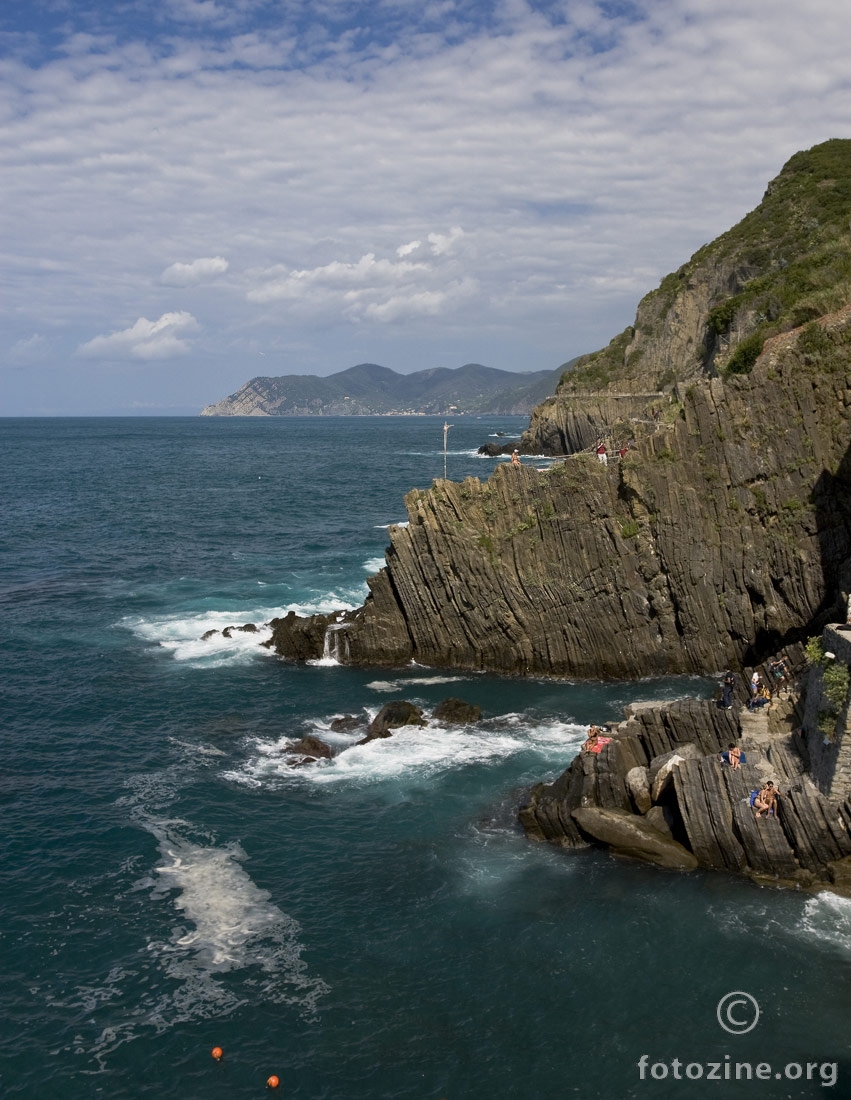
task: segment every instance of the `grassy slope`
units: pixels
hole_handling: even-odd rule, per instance
[[[638,305],[643,335],[650,341],[660,329],[666,315],[698,270],[722,267],[738,273],[742,289],[734,295],[719,294],[705,320],[704,363],[693,365],[707,367],[717,337],[732,337],[732,354],[717,361],[722,374],[749,373],[766,339],[834,311],[851,300],[851,140],[835,139],[794,155],[768,187],[761,204],[734,227],[697,252],[679,270],[669,275]],[[566,390],[587,391],[616,381],[626,368],[625,353],[636,335],[631,327],[615,337],[607,347],[584,358],[563,380]]]

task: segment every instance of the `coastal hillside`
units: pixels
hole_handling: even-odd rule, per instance
[[[635,322],[599,351],[579,358],[555,391],[534,412],[523,444],[529,452],[566,453],[586,446],[621,412],[634,416],[643,408],[652,407],[663,393],[672,394],[678,385],[750,374],[767,340],[840,310],[851,298],[851,141],[832,140],[793,156],[769,185],[760,204],[734,227],[702,248],[639,303]]]
[[[519,374],[469,363],[457,369],[437,368],[402,375],[378,364],[361,364],[330,376],[292,375],[254,378],[229,397],[204,409],[201,416],[279,416],[433,414],[439,415],[498,414],[528,415],[534,407],[555,390],[565,368]]]
[[[603,351],[582,360],[531,418],[523,449],[569,455],[547,471],[501,464],[488,481],[436,482],[432,489],[407,494],[408,527],[391,528],[385,568],[370,581],[371,594],[362,608],[336,616],[278,620],[273,643],[285,657],[313,656],[332,625],[340,660],[370,665],[415,660],[424,664],[524,674],[614,678],[741,667],[815,632],[830,615],[845,614],[851,552],[851,313],[848,273],[851,269],[851,141],[833,141],[791,158],[755,213],[702,251],[640,303],[635,325]],[[587,451],[589,430],[609,447],[606,465]]]

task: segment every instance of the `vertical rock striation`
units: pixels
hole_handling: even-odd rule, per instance
[[[409,526],[391,528],[385,568],[372,580],[364,607],[333,619],[346,630],[346,662],[393,665],[413,659],[427,665],[523,674],[587,677],[624,677],[712,671],[753,661],[819,629],[848,589],[851,554],[851,247],[851,143],[840,140],[793,157],[752,215],[696,255],[641,302],[634,326],[565,373],[555,395],[534,411],[521,449],[569,456],[548,470],[500,465],[488,481],[443,482],[406,496]],[[272,643],[286,657],[315,656],[322,623],[314,619],[274,623]],[[610,445],[608,465],[583,451],[603,435]],[[620,459],[613,445],[632,444]]]

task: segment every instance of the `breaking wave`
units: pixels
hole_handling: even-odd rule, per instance
[[[392,731],[392,736],[358,744],[366,735],[366,727],[378,709],[361,714],[357,729],[343,733],[330,730],[331,719],[313,722],[308,732],[330,744],[335,756],[293,768],[294,758],[287,750],[294,737],[257,737],[249,739],[243,764],[226,772],[224,778],[240,784],[261,787],[268,785],[352,783],[358,785],[400,780],[419,781],[474,764],[496,764],[505,759],[527,753],[534,757],[538,768],[542,761],[566,767],[587,735],[587,726],[550,718],[538,722],[526,715],[508,714],[470,726],[440,725],[430,720],[426,726],[406,726]]]

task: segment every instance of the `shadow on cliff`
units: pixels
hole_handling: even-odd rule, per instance
[[[785,647],[804,642],[813,635],[820,634],[824,624],[846,620],[846,598],[851,590],[851,446],[848,447],[835,474],[825,469],[816,481],[809,498],[814,508],[816,529],[821,562],[821,586],[824,597],[808,621],[800,627],[785,633],[763,629],[759,630],[744,655],[743,665],[754,666]],[[750,590],[751,599],[759,602],[762,597]]]
[[[811,497],[815,510],[818,538],[820,549],[825,597],[806,629],[807,637],[819,632],[827,622],[845,621],[847,608],[845,603],[851,579],[851,446],[848,447],[834,475],[827,470],[823,471],[815,485]]]

